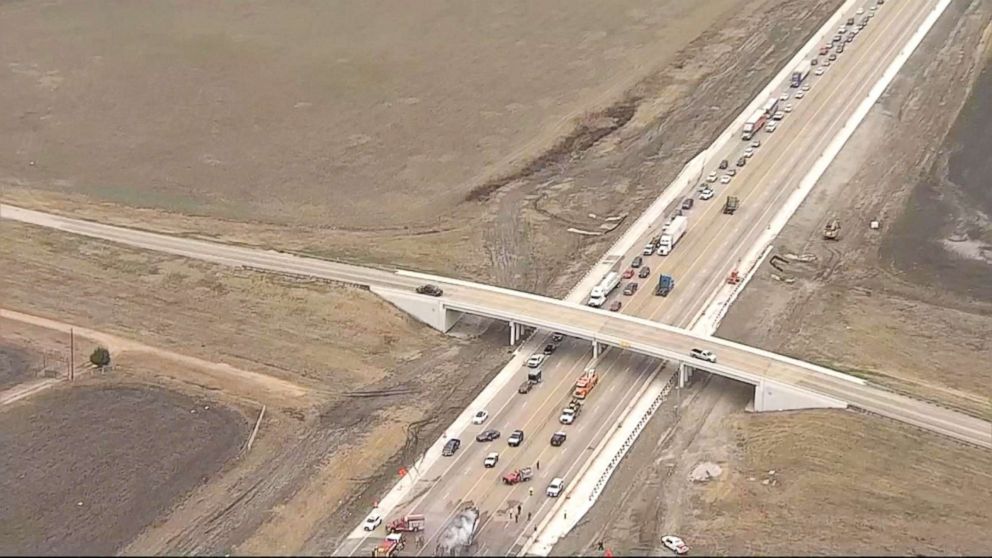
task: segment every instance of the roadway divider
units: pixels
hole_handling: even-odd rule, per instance
[[[940,0],[869,92],[865,98],[800,182],[796,190],[789,198],[742,260],[743,266],[747,269],[739,285],[722,285],[715,295],[696,317],[691,328],[693,332],[705,335],[714,335],[729,308],[757,270],[761,261],[773,247],[772,243],[802,203],[867,115],[870,110],[929,31],[950,4],[950,0]]]

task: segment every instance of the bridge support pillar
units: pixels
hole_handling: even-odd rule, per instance
[[[593,357],[594,359],[599,357],[600,349],[600,344],[597,342],[593,341],[592,348],[593,346]]]
[[[518,338],[518,331],[517,324],[511,321],[509,324],[510,328],[509,329],[509,343],[511,346],[515,346],[517,342]]]
[[[678,371],[678,387],[683,388],[687,386],[692,375],[692,368],[688,366],[684,363],[680,363]]]

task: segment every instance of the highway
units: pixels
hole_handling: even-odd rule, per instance
[[[590,360],[589,343],[568,338],[544,367],[544,383],[527,395],[516,394],[517,382],[512,382],[490,403],[488,423],[455,433],[464,443],[454,458],[442,458],[425,474],[407,502],[386,519],[408,512],[426,513],[429,519],[423,549],[406,549],[406,553],[432,553],[442,526],[467,502],[479,507],[483,514],[477,554],[506,554],[516,549],[551,506],[552,500],[542,495],[551,477],[562,476],[568,482],[610,428],[613,422],[662,364],[646,353],[684,359],[690,347],[710,348],[719,355],[719,364],[706,368],[733,377],[743,370],[840,399],[868,410],[979,443],[992,445],[988,423],[861,384],[822,374],[716,339],[708,340],[603,313],[448,283],[443,298],[455,306],[485,314],[495,309],[520,317],[522,322],[567,323],[579,335],[631,348],[607,352],[595,368],[602,379],[575,425],[561,426],[556,417],[569,399],[572,384]],[[714,185],[717,195],[710,201],[697,200],[689,212],[690,229],[670,256],[644,258],[653,271],[631,298],[616,293],[611,299],[623,300],[623,313],[684,328],[690,325],[742,256],[751,247],[809,168],[935,3],[929,1],[888,3],[823,76],[810,76],[811,90],[798,102],[773,134],[758,133],[762,145],[729,185]],[[399,289],[412,289],[423,282],[383,270],[373,270],[288,255],[108,227],[1,206],[3,216],[144,248],[236,266],[247,266]],[[541,468],[530,483],[513,487],[503,486],[497,478],[513,467],[534,466],[540,460]],[[676,277],[677,286],[668,298],[652,295],[659,271]],[[372,537],[351,539],[341,553],[365,553],[382,535],[381,527]],[[708,173],[722,157],[734,162],[748,142],[734,142],[709,163]],[[504,437],[497,442],[475,443],[474,436],[486,427],[500,429]],[[515,427],[525,430],[528,440],[519,448],[508,448],[504,440]],[[740,198],[742,207],[732,216],[722,214],[723,199],[729,193]],[[495,469],[484,469],[481,462],[488,451],[500,451],[500,462]],[[549,446],[550,435],[559,429],[568,433],[568,440],[560,449]],[[635,257],[651,234],[635,245],[623,262]],[[520,504],[523,516],[514,522],[509,513]]]

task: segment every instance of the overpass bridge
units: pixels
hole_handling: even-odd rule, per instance
[[[905,397],[872,385],[863,380],[796,359],[636,317],[596,309],[543,296],[464,281],[411,272],[372,269],[279,252],[176,237],[62,217],[0,204],[0,219],[10,219],[132,246],[226,265],[328,280],[366,287],[433,328],[446,332],[466,313],[510,322],[512,339],[525,326],[561,333],[590,341],[596,351],[606,345],[678,363],[683,377],[693,368],[724,376],[755,386],[754,410],[763,411],[821,407],[854,407],[983,447],[992,449],[992,423],[922,401]],[[445,291],[441,298],[417,294],[414,289],[426,282],[438,283]],[[717,364],[689,358],[690,348],[709,349],[717,355]]]

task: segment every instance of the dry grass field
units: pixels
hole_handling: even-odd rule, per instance
[[[12,109],[0,115],[0,184],[7,202],[125,225],[301,251],[348,261],[435,271],[555,294],[566,291],[619,233],[588,238],[567,232],[570,227],[599,231],[604,217],[634,214],[646,206],[696,152],[713,139],[838,4],[840,0],[688,0],[593,2],[587,0],[529,5],[425,2],[291,3],[218,4],[193,2],[80,4],[68,2],[2,4],[0,18],[11,32],[0,35],[0,103]]]

